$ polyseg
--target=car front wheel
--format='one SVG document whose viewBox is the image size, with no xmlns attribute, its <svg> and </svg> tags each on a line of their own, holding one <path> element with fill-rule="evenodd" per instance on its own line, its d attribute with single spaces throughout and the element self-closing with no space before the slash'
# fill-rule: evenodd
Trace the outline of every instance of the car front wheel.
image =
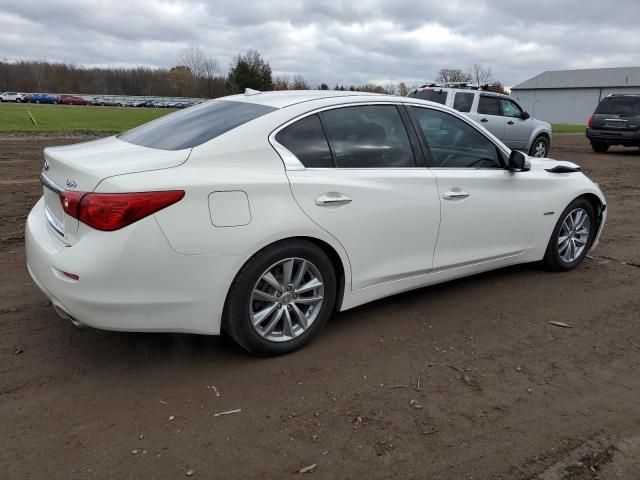
<svg viewBox="0 0 640 480">
<path fill-rule="evenodd" d="M 543 135 L 539 135 L 534 141 L 529 151 L 529 155 L 540 158 L 545 158 L 548 156 L 549 148 L 549 141 L 547 137 Z"/>
<path fill-rule="evenodd" d="M 278 243 L 259 252 L 247 262 L 238 274 L 230 290 L 225 307 L 223 329 L 245 349 L 257 355 L 270 356 L 288 353 L 300 348 L 312 339 L 327 321 L 333 311 L 336 295 L 336 276 L 332 263 L 324 252 L 313 243 L 301 239 Z"/>
<path fill-rule="evenodd" d="M 565 271 L 573 269 L 583 260 L 592 244 L 596 233 L 597 227 L 594 209 L 591 203 L 584 198 L 578 198 L 572 202 L 562 213 L 554 229 L 545 254 L 544 262 L 549 269 L 556 271 Z"/>
</svg>

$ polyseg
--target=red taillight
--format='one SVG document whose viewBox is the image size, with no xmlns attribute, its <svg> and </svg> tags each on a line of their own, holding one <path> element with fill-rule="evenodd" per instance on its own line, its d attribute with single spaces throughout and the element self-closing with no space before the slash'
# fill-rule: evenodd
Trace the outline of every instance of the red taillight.
<svg viewBox="0 0 640 480">
<path fill-rule="evenodd" d="M 593 116 L 590 116 L 588 120 L 588 127 L 591 128 L 593 123 Z"/>
<path fill-rule="evenodd" d="M 179 201 L 184 197 L 185 192 L 181 190 L 173 191 L 104 194 L 100 193 L 64 192 L 59 196 L 66 213 L 93 228 L 104 231 L 112 231 L 120 229 Z"/>
</svg>

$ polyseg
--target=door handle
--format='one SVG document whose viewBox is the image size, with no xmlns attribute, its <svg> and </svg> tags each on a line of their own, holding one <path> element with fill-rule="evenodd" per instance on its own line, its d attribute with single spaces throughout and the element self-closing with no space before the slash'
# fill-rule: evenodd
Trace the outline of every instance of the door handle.
<svg viewBox="0 0 640 480">
<path fill-rule="evenodd" d="M 507 124 L 510 125 L 514 125 L 514 122 L 512 121 L 508 121 Z"/>
<path fill-rule="evenodd" d="M 482 118 L 480 121 L 484 123 L 488 122 L 488 119 L 486 118 Z"/>
<path fill-rule="evenodd" d="M 453 190 L 447 192 L 443 194 L 443 198 L 449 200 L 459 199 L 463 199 L 468 197 L 471 195 L 467 192 L 462 190 Z"/>
<path fill-rule="evenodd" d="M 341 193 L 337 192 L 329 192 L 319 196 L 315 200 L 315 204 L 318 206 L 338 206 L 348 204 L 353 200 L 351 198 Z"/>
</svg>

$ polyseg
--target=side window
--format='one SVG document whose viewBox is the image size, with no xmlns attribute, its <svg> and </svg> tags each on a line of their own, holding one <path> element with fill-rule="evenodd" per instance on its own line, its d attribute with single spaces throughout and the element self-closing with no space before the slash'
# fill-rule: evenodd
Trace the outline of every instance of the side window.
<svg viewBox="0 0 640 480">
<path fill-rule="evenodd" d="M 500 99 L 502 107 L 503 116 L 515 118 L 522 118 L 522 111 L 519 106 L 510 100 L 506 99 Z"/>
<path fill-rule="evenodd" d="M 477 130 L 462 120 L 448 113 L 421 107 L 411 107 L 415 117 L 427 141 L 432 159 L 432 167 L 447 168 L 502 168 L 498 151 L 495 145 Z"/>
<path fill-rule="evenodd" d="M 294 154 L 306 168 L 327 168 L 334 167 L 330 149 L 318 115 L 311 115 L 300 120 L 288 126 L 279 132 L 276 136 L 276 140 Z"/>
<path fill-rule="evenodd" d="M 493 115 L 500 116 L 501 114 L 497 98 L 495 97 L 481 95 L 479 99 L 478 110 L 478 114 Z"/>
<path fill-rule="evenodd" d="M 415 167 L 416 163 L 410 141 L 400 114 L 396 106 L 390 105 L 369 105 L 365 106 L 344 107 L 326 111 L 322 113 L 322 120 L 334 150 L 336 166 L 340 168 L 390 168 Z"/>
<path fill-rule="evenodd" d="M 472 106 L 475 94 L 467 92 L 456 92 L 454 99 L 453 108 L 458 111 L 466 113 L 471 111 Z"/>
</svg>

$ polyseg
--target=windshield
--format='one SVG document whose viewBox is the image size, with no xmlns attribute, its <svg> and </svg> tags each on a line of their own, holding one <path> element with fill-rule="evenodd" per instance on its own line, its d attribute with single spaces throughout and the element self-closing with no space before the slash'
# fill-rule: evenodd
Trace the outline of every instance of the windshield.
<svg viewBox="0 0 640 480">
<path fill-rule="evenodd" d="M 596 109 L 595 114 L 614 114 L 626 116 L 633 116 L 640 115 L 640 97 L 628 96 L 618 96 L 616 97 L 610 97 L 603 99 Z"/>
<path fill-rule="evenodd" d="M 252 120 L 277 109 L 259 104 L 233 101 L 213 100 L 170 114 L 126 132 L 118 135 L 118 139 L 134 144 L 146 147 L 167 150 L 178 150 L 195 147 Z"/>
</svg>

